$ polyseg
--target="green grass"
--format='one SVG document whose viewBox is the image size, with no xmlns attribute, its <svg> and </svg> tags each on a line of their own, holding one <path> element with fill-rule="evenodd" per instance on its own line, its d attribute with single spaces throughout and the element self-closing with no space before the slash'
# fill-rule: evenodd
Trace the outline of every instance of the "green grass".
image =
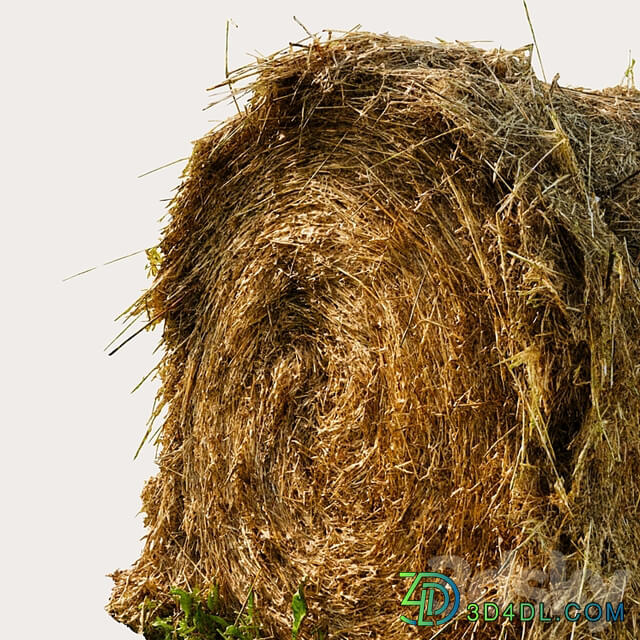
<svg viewBox="0 0 640 640">
<path fill-rule="evenodd" d="M 623 83 L 627 83 L 626 84 L 627 89 L 634 89 L 636 88 L 635 84 L 634 69 L 636 61 L 631 55 L 631 51 L 629 51 L 629 60 L 627 68 L 624 74 L 624 78 Z"/>
<path fill-rule="evenodd" d="M 264 637 L 260 627 L 255 605 L 253 590 L 250 590 L 244 605 L 233 621 L 222 613 L 224 609 L 221 603 L 217 586 L 205 591 L 196 588 L 191 592 L 178 588 L 172 588 L 170 592 L 177 604 L 177 613 L 173 615 L 156 616 L 144 629 L 144 635 L 149 640 L 257 640 Z M 307 613 L 307 606 L 304 594 L 304 585 L 302 582 L 292 599 L 292 640 L 298 640 L 303 621 Z M 313 637 L 319 640 L 326 640 L 327 635 L 316 629 Z M 147 600 L 143 606 L 150 611 L 156 609 L 157 604 Z"/>
</svg>

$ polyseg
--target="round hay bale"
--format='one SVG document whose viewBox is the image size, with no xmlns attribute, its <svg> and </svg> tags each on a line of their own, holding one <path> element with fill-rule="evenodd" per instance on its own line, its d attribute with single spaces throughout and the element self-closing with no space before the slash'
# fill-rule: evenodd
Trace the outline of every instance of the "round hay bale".
<svg viewBox="0 0 640 640">
<path fill-rule="evenodd" d="M 161 403 L 169 408 L 160 436 L 159 472 L 142 494 L 148 532 L 144 553 L 132 569 L 116 573 L 110 612 L 137 630 L 148 632 L 140 607 L 146 597 L 170 606 L 169 588 L 219 584 L 222 597 L 237 612 L 252 585 L 264 631 L 277 639 L 291 636 L 290 598 L 304 579 L 309 611 L 305 638 L 318 628 L 334 638 L 406 637 L 400 603 L 409 586 L 398 573 L 428 571 L 435 556 L 461 557 L 472 574 L 509 560 L 511 569 L 550 569 L 550 551 L 563 556 L 568 568 L 606 577 L 625 570 L 627 605 L 637 599 L 639 582 L 640 257 L 640 96 L 633 91 L 584 92 L 538 81 L 530 65 L 531 49 L 486 52 L 465 44 L 432 44 L 361 32 L 326 41 L 311 40 L 237 72 L 233 83 L 254 74 L 248 107 L 196 143 L 162 240 L 160 272 L 135 309 L 164 324 Z M 611 626 L 612 637 L 632 637 L 636 614 L 627 607 L 625 621 Z M 447 638 L 468 637 L 474 625 L 463 619 L 451 622 Z M 503 637 L 523 637 L 520 625 L 504 619 Z M 485 624 L 474 637 L 498 638 L 499 624 Z M 580 623 L 573 637 L 591 637 L 588 625 Z M 544 625 L 532 626 L 527 638 L 543 637 Z"/>
</svg>

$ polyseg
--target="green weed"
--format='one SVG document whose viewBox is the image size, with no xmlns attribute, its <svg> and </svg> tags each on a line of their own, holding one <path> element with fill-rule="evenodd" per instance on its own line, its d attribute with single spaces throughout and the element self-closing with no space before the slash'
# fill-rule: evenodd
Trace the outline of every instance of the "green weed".
<svg viewBox="0 0 640 640">
<path fill-rule="evenodd" d="M 214 587 L 206 592 L 196 589 L 191 592 L 178 588 L 172 588 L 170 592 L 177 605 L 177 613 L 173 615 L 156 616 L 144 631 L 145 637 L 149 640 L 259 640 L 263 635 L 258 621 L 253 590 L 249 591 L 245 604 L 235 618 L 233 622 L 222 613 L 224 609 L 220 600 L 218 588 Z M 298 640 L 302 623 L 307 613 L 307 607 L 302 583 L 292 598 L 292 640 Z M 326 640 L 326 634 L 315 629 L 314 639 Z M 157 603 L 147 601 L 144 605 L 147 610 L 157 609 Z"/>
<path fill-rule="evenodd" d="M 627 68 L 624 74 L 623 84 L 626 84 L 626 89 L 635 89 L 634 69 L 636 61 L 631 55 L 631 51 L 629 51 L 629 60 Z"/>
</svg>

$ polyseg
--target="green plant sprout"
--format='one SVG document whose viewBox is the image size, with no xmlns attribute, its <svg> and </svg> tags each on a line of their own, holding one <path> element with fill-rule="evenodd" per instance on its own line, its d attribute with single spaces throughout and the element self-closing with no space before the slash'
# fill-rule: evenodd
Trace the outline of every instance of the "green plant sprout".
<svg viewBox="0 0 640 640">
<path fill-rule="evenodd" d="M 634 73 L 634 69 L 636 61 L 631 55 L 631 51 L 629 51 L 629 59 L 627 68 L 624 73 L 623 84 L 626 84 L 626 88 L 629 90 L 636 88 L 635 83 Z"/>
<path fill-rule="evenodd" d="M 232 623 L 224 614 L 217 585 L 206 591 L 195 589 L 191 592 L 175 587 L 169 591 L 178 606 L 178 612 L 174 615 L 157 615 L 144 631 L 145 637 L 150 640 L 258 640 L 263 636 L 257 617 L 253 587 L 249 591 L 245 603 Z M 308 612 L 303 581 L 294 595 L 291 602 L 292 616 L 292 640 L 298 640 L 302 624 Z M 314 640 L 327 640 L 327 634 L 320 629 L 314 629 Z M 147 599 L 143 605 L 146 610 L 158 610 L 159 604 Z"/>
<path fill-rule="evenodd" d="M 192 593 L 179 588 L 172 588 L 170 592 L 179 605 L 179 613 L 175 616 L 156 617 L 145 635 L 152 640 L 213 640 L 222 638 L 228 640 L 259 640 L 260 632 L 256 617 L 253 591 L 249 592 L 246 605 L 246 611 L 237 617 L 233 623 L 221 615 L 222 609 L 217 586 L 213 588 L 203 595 L 197 588 Z"/>
</svg>

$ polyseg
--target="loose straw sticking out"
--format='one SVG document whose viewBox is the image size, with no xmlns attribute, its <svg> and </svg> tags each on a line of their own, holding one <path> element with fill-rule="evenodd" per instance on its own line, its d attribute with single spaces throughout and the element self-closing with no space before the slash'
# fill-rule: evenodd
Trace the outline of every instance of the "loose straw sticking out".
<svg viewBox="0 0 640 640">
<path fill-rule="evenodd" d="M 546 83 L 547 79 L 542 60 L 540 51 L 531 18 L 526 0 L 523 0 L 523 3 L 529 28 L 530 28 L 536 52 L 544 80 Z"/>
<path fill-rule="evenodd" d="M 620 88 L 597 93 L 548 86 L 533 76 L 527 50 L 486 52 L 466 44 L 428 43 L 365 33 L 352 33 L 281 52 L 227 77 L 234 90 L 253 93 L 248 107 L 196 143 L 159 249 L 163 258 L 154 284 L 132 311 L 164 320 L 165 354 L 159 370 L 163 383 L 156 410 L 168 406 L 160 437 L 159 475 L 149 481 L 143 496 L 148 533 L 143 554 L 131 570 L 116 573 L 110 613 L 140 631 L 140 606 L 148 597 L 171 611 L 170 587 L 219 584 L 223 599 L 237 613 L 251 584 L 265 632 L 282 639 L 290 637 L 290 599 L 304 577 L 309 611 L 304 629 L 326 629 L 329 638 L 406 638 L 400 602 L 408 586 L 398 573 L 430 570 L 434 556 L 458 555 L 469 568 L 456 578 L 469 599 L 473 594 L 469 578 L 490 567 L 509 566 L 490 592 L 518 601 L 522 571 L 548 570 L 550 550 L 563 554 L 570 574 L 585 575 L 582 596 L 597 599 L 593 577 L 627 571 L 627 602 L 638 601 L 640 547 L 640 434 L 640 326 L 637 318 L 640 248 L 640 95 Z M 544 624 L 524 629 L 506 620 L 475 629 L 475 638 L 546 638 Z M 637 613 L 629 608 L 607 637 L 632 638 Z M 445 637 L 468 638 L 469 623 L 453 620 Z M 593 632 L 584 620 L 566 632 L 585 639 Z"/>
</svg>

